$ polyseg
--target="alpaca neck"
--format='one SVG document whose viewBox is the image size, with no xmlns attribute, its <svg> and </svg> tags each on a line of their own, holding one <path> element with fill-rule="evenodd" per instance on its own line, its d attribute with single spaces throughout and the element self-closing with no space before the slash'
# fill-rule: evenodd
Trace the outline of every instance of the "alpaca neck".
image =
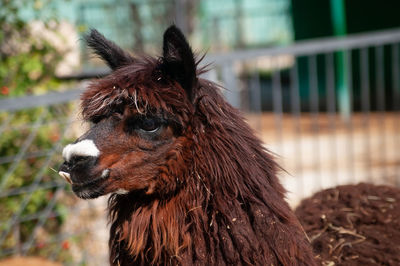
<svg viewBox="0 0 400 266">
<path fill-rule="evenodd" d="M 170 199 L 163 201 L 153 200 L 145 204 L 137 201 L 137 196 L 133 194 L 123 195 L 114 195 L 110 197 L 109 204 L 109 215 L 111 222 L 110 238 L 111 258 L 111 263 L 115 256 L 121 256 L 121 254 L 115 254 L 117 249 L 119 253 L 123 253 L 122 257 L 131 261 L 140 262 L 146 264 L 158 264 L 167 261 L 175 262 L 180 261 L 190 248 L 191 238 L 189 227 L 187 222 L 199 208 L 193 207 L 189 207 L 191 200 L 187 195 L 181 195 L 185 192 L 182 191 Z"/>
<path fill-rule="evenodd" d="M 111 257 L 111 262 L 118 256 L 121 265 L 136 263 L 141 264 L 176 264 L 189 265 L 197 263 L 210 265 L 231 264 L 273 264 L 296 265 L 293 261 L 305 262 L 297 265 L 312 265 L 312 255 L 295 217 L 290 215 L 291 213 L 286 203 L 281 199 L 283 203 L 281 212 L 288 212 L 287 218 L 277 214 L 267 205 L 261 201 L 247 198 L 228 198 L 218 190 L 212 190 L 198 176 L 196 181 L 191 184 L 169 200 L 162 202 L 155 200 L 142 206 L 134 195 L 115 195 L 110 198 L 110 217 L 112 222 L 110 239 Z M 208 195 L 203 198 L 198 196 Z"/>
</svg>

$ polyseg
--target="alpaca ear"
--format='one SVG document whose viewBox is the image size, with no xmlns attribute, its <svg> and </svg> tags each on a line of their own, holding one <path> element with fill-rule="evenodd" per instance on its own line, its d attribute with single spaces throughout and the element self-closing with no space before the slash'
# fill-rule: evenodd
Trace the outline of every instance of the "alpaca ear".
<svg viewBox="0 0 400 266">
<path fill-rule="evenodd" d="M 92 29 L 89 35 L 86 36 L 85 39 L 89 47 L 93 49 L 95 53 L 103 59 L 112 70 L 114 70 L 122 66 L 128 65 L 134 62 L 134 58 L 126 52 L 113 42 L 107 39 L 100 33 L 96 29 Z"/>
<path fill-rule="evenodd" d="M 176 26 L 172 25 L 164 32 L 163 47 L 162 71 L 178 82 L 186 91 L 188 96 L 192 101 L 193 92 L 193 88 L 197 79 L 196 78 L 196 65 L 193 53 L 186 39 L 183 34 Z"/>
</svg>

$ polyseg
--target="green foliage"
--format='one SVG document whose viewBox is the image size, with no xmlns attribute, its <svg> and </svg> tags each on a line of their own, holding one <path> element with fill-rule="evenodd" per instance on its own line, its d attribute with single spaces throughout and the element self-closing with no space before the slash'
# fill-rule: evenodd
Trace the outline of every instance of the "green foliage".
<svg viewBox="0 0 400 266">
<path fill-rule="evenodd" d="M 37 189 L 32 192 L 16 193 L 10 193 L 22 188 L 32 188 L 35 182 L 42 184 L 48 184 L 58 178 L 50 167 L 56 168 L 58 157 L 54 159 L 48 156 L 62 137 L 62 133 L 66 125 L 61 121 L 70 113 L 70 104 L 64 104 L 47 108 L 37 108 L 10 113 L 0 113 L 0 125 L 5 121 L 10 120 L 10 124 L 0 136 L 0 189 L 0 193 L 13 195 L 0 197 L 0 235 L 8 231 L 5 242 L 0 245 L 0 258 L 4 256 L 2 252 L 12 249 L 17 249 L 35 233 L 35 240 L 28 254 L 47 256 L 55 252 L 64 261 L 70 258 L 68 248 L 60 248 L 59 244 L 56 239 L 66 215 L 66 208 L 58 201 L 50 213 L 52 219 L 47 219 L 40 229 L 40 234 L 34 229 L 40 218 L 31 218 L 42 213 L 53 199 L 56 188 Z M 59 88 L 60 83 L 54 76 L 55 67 L 62 57 L 58 50 L 49 42 L 39 36 L 34 36 L 30 27 L 30 23 L 22 17 L 21 10 L 31 10 L 37 16 L 43 11 L 45 5 L 43 1 L 21 0 L 0 0 L 0 98 L 11 97 L 42 93 Z M 57 22 L 52 20 L 42 22 L 43 30 L 52 31 Z M 13 160 L 25 146 L 27 147 L 23 158 L 17 162 Z M 20 222 L 13 225 L 8 222 L 16 214 L 20 214 Z M 22 209 L 21 203 L 31 194 L 30 199 Z M 34 124 L 41 118 L 41 123 L 35 128 Z M 30 135 L 32 141 L 28 143 Z"/>
<path fill-rule="evenodd" d="M 62 55 L 58 53 L 57 49 L 42 36 L 35 36 L 30 28 L 30 24 L 22 19 L 21 8 L 23 6 L 23 10 L 29 9 L 30 6 L 32 10 L 39 12 L 35 6 L 38 1 L 8 0 L 0 0 L 2 2 L 0 12 L 0 57 L 1 61 L 0 66 L 0 97 L 15 96 L 43 92 L 50 89 L 49 82 L 53 85 L 58 85 L 54 77 L 54 73 L 55 67 L 62 57 Z M 58 24 L 55 20 L 43 22 L 43 29 L 50 31 Z"/>
</svg>

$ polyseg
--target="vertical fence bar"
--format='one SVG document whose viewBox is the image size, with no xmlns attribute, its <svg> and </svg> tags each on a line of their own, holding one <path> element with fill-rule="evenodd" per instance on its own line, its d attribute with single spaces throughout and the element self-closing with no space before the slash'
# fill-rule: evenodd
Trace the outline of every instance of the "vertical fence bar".
<svg viewBox="0 0 400 266">
<path fill-rule="evenodd" d="M 385 129 L 386 125 L 384 110 L 385 112 L 385 95 L 384 72 L 384 51 L 383 46 L 379 46 L 375 48 L 376 50 L 375 56 L 376 64 L 376 76 L 377 74 L 376 83 L 376 93 L 377 103 L 376 105 L 377 109 L 378 131 L 380 131 L 380 141 L 379 145 L 380 149 L 380 155 L 378 159 L 379 162 L 378 167 L 380 167 L 380 177 L 384 180 L 382 181 L 387 181 L 385 162 L 386 160 L 386 134 Z"/>
<path fill-rule="evenodd" d="M 393 111 L 400 111 L 400 82 L 399 77 L 400 73 L 399 62 L 399 49 L 400 47 L 398 43 L 391 46 L 392 50 L 392 83 L 393 81 L 392 93 L 393 97 L 392 102 L 393 108 L 392 106 Z"/>
<path fill-rule="evenodd" d="M 291 82 L 290 93 L 290 103 L 291 107 L 290 109 L 294 128 L 293 128 L 295 135 L 295 140 L 296 138 L 294 149 L 294 153 L 296 158 L 295 167 L 297 182 L 299 190 L 302 193 L 298 196 L 304 197 L 304 185 L 302 173 L 303 172 L 302 165 L 303 167 L 302 160 L 303 156 L 301 156 L 302 152 L 301 145 L 302 145 L 301 140 L 301 128 L 300 124 L 301 114 L 301 102 L 299 90 L 298 77 L 298 68 L 297 61 L 295 58 L 294 64 L 290 71 L 290 78 Z"/>
<path fill-rule="evenodd" d="M 326 87 L 327 91 L 326 95 L 327 109 L 329 123 L 330 139 L 330 149 L 332 154 L 333 154 L 331 162 L 332 176 L 333 180 L 335 180 L 335 184 L 338 184 L 338 171 L 337 169 L 338 165 L 336 135 L 336 99 L 335 90 L 334 61 L 334 57 L 333 53 L 329 53 L 325 55 L 326 82 Z"/>
<path fill-rule="evenodd" d="M 233 106 L 237 108 L 240 108 L 240 94 L 238 84 L 236 78 L 236 76 L 233 70 L 233 62 L 226 62 L 222 67 L 222 77 L 226 88 L 225 93 L 226 98 L 229 103 Z"/>
<path fill-rule="evenodd" d="M 362 48 L 360 52 L 360 64 L 361 72 L 360 70 L 361 80 L 361 103 L 362 121 L 362 125 L 364 133 L 364 161 L 365 169 L 364 173 L 368 181 L 371 181 L 371 159 L 370 136 L 370 92 L 369 63 L 368 48 Z"/>
<path fill-rule="evenodd" d="M 278 153 L 279 154 L 283 157 L 283 153 L 282 130 L 283 111 L 282 104 L 282 96 L 281 75 L 279 67 L 280 66 L 276 66 L 273 73 L 272 78 L 272 87 L 273 107 L 273 111 L 274 113 L 276 130 Z M 274 60 L 274 64 L 278 61 Z"/>
<path fill-rule="evenodd" d="M 375 52 L 376 60 L 376 65 L 377 69 L 376 70 L 377 76 L 376 85 L 377 89 L 376 93 L 377 101 L 377 111 L 382 113 L 385 109 L 385 104 L 384 83 L 384 53 L 383 46 L 379 46 L 377 47 L 376 48 L 376 54 Z"/>
<path fill-rule="evenodd" d="M 400 132 L 400 122 L 398 118 L 398 114 L 400 110 L 400 82 L 399 77 L 400 73 L 399 62 L 399 48 L 400 48 L 398 43 L 392 45 L 392 94 L 393 100 L 392 104 L 393 114 L 393 118 L 394 138 L 394 142 L 395 150 L 398 151 L 400 150 L 400 135 L 397 133 Z M 395 182 L 394 183 L 395 185 L 400 186 L 400 166 L 398 167 L 394 167 L 395 172 L 394 173 Z M 396 161 L 400 160 L 399 153 L 394 154 L 394 158 Z"/>
<path fill-rule="evenodd" d="M 260 76 L 258 71 L 257 70 L 252 74 L 250 82 L 250 102 L 252 106 L 251 107 L 252 111 L 257 114 L 260 115 L 260 119 L 257 119 L 256 126 L 256 130 L 260 132 L 262 129 L 262 102 L 261 91 Z"/>
<path fill-rule="evenodd" d="M 174 3 L 174 19 L 176 24 L 182 31 L 186 36 L 188 32 L 187 21 L 187 15 L 186 11 L 187 9 L 186 7 L 187 1 L 183 0 L 175 0 Z"/>
<path fill-rule="evenodd" d="M 353 137 L 353 92 L 352 59 L 352 50 L 346 50 L 345 53 L 345 63 L 347 66 L 347 83 L 348 89 L 349 107 L 348 105 L 349 111 L 349 116 L 346 122 L 347 136 L 348 166 L 348 175 L 349 181 L 357 181 L 355 173 L 355 168 Z"/>
<path fill-rule="evenodd" d="M 313 160 L 314 158 L 316 176 L 317 176 L 316 180 L 318 188 L 322 188 L 321 172 L 320 147 L 319 135 L 320 131 L 319 124 L 319 98 L 317 72 L 317 60 L 316 55 L 312 55 L 308 57 L 308 69 L 310 93 L 310 111 L 312 127 L 312 134 L 314 135 L 313 142 Z"/>
</svg>

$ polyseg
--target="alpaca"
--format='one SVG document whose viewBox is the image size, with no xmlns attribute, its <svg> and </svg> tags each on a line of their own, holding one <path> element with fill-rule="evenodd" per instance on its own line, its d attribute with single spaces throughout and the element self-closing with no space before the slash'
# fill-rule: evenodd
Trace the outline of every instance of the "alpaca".
<svg viewBox="0 0 400 266">
<path fill-rule="evenodd" d="M 91 129 L 73 143 L 66 146 L 63 151 L 64 162 L 59 173 L 72 184 L 72 189 L 77 196 L 84 199 L 94 198 L 111 193 L 109 203 L 110 237 L 110 265 L 315 265 L 314 258 L 307 238 L 299 222 L 284 199 L 285 191 L 277 177 L 280 167 L 276 164 L 272 155 L 266 150 L 236 109 L 227 103 L 221 95 L 219 86 L 198 76 L 206 70 L 200 68 L 186 39 L 177 27 L 171 26 L 165 32 L 163 38 L 163 52 L 160 58 L 132 56 L 93 29 L 86 39 L 88 44 L 108 65 L 113 71 L 110 75 L 92 82 L 82 96 L 82 117 L 93 124 Z"/>
</svg>

